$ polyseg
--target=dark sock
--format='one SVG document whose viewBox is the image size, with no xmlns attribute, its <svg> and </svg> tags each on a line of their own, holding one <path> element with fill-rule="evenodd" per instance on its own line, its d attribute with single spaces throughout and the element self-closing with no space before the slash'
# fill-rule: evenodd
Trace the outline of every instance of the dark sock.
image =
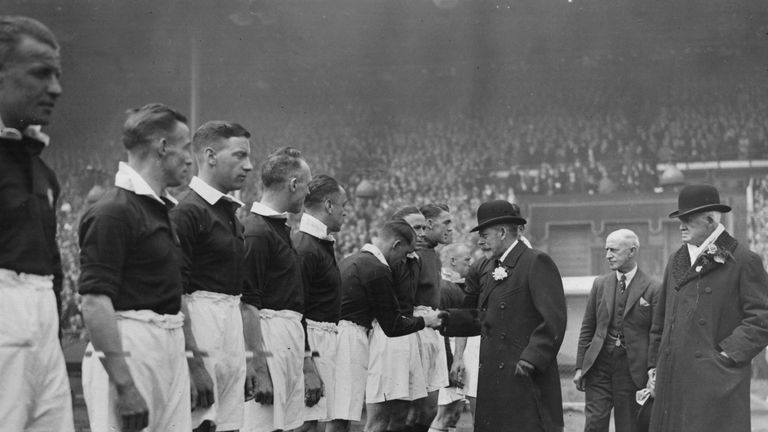
<svg viewBox="0 0 768 432">
<path fill-rule="evenodd" d="M 414 432 L 428 432 L 431 426 L 417 423 L 411 426 L 411 431 Z"/>
</svg>

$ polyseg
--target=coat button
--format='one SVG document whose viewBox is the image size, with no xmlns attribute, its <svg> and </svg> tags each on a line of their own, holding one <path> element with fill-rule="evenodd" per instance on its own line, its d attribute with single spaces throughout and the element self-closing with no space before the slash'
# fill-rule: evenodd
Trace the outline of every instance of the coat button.
<svg viewBox="0 0 768 432">
<path fill-rule="evenodd" d="M 481 310 L 482 312 L 486 312 L 487 310 L 486 306 L 485 308 L 484 306 Z"/>
<path fill-rule="evenodd" d="M 501 302 L 499 306 L 501 310 L 502 309 L 505 309 L 506 305 L 505 302 Z"/>
<path fill-rule="evenodd" d="M 499 364 L 499 369 L 503 369 L 504 368 L 504 364 L 503 362 Z"/>
<path fill-rule="evenodd" d="M 699 325 L 703 326 L 707 323 L 706 322 L 704 319 L 700 319 L 698 322 Z"/>
<path fill-rule="evenodd" d="M 665 353 L 668 357 L 671 353 L 671 350 L 672 349 L 668 348 L 665 351 Z"/>
<path fill-rule="evenodd" d="M 501 340 L 504 340 L 506 338 L 506 334 L 505 333 L 501 333 L 503 334 L 499 334 L 501 335 L 499 336 Z"/>
<path fill-rule="evenodd" d="M 710 294 L 712 292 L 712 288 L 710 287 L 705 287 L 704 290 L 705 293 Z"/>
<path fill-rule="evenodd" d="M 696 358 L 700 358 L 702 357 L 702 353 L 700 351 L 696 351 L 694 354 L 695 359 Z"/>
</svg>

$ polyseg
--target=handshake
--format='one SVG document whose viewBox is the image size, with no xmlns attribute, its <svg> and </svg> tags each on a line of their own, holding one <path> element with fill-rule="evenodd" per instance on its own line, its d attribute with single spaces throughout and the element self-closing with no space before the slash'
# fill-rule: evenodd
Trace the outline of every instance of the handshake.
<svg viewBox="0 0 768 432">
<path fill-rule="evenodd" d="M 425 323 L 425 327 L 429 327 L 435 329 L 441 329 L 443 326 L 443 321 L 447 319 L 450 314 L 446 311 L 434 310 L 428 312 L 422 316 Z"/>
<path fill-rule="evenodd" d="M 478 318 L 478 311 L 475 309 L 447 309 L 449 310 L 431 311 L 424 315 L 425 326 L 437 329 L 445 336 L 454 337 L 466 337 L 480 335 L 480 322 Z"/>
</svg>

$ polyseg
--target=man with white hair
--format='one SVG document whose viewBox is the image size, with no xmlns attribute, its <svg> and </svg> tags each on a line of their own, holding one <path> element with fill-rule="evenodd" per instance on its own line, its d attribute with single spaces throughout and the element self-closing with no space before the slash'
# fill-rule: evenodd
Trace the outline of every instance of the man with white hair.
<svg viewBox="0 0 768 432">
<path fill-rule="evenodd" d="M 768 343 L 768 279 L 760 257 L 732 237 L 721 223 L 722 214 L 732 209 L 721 202 L 717 189 L 709 185 L 688 185 L 680 191 L 677 210 L 671 213 L 670 217 L 679 219 L 683 246 L 670 257 L 661 288 L 658 307 L 653 317 L 649 356 L 651 382 L 655 371 L 655 399 L 650 426 L 650 431 L 699 432 L 721 431 L 750 432 L 750 389 L 751 361 Z"/>
<path fill-rule="evenodd" d="M 587 303 L 582 323 L 578 346 L 574 382 L 578 390 L 585 391 L 585 432 L 608 432 L 612 409 L 614 413 L 614 423 L 616 432 L 636 432 L 639 407 L 635 400 L 635 393 L 646 386 L 647 381 L 649 336 L 653 311 L 658 301 L 658 283 L 652 280 L 638 268 L 637 259 L 639 239 L 632 230 L 620 229 L 610 233 L 605 240 L 606 259 L 611 271 L 595 279 Z"/>
</svg>

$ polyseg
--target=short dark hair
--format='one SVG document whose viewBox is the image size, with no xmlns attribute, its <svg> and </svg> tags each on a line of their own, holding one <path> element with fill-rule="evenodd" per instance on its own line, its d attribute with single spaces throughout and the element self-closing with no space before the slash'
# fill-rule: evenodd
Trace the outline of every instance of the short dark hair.
<svg viewBox="0 0 768 432">
<path fill-rule="evenodd" d="M 414 214 L 419 214 L 421 213 L 416 206 L 405 206 L 396 210 L 392 215 L 391 220 L 396 221 L 404 221 L 407 216 Z"/>
<path fill-rule="evenodd" d="M 57 50 L 59 49 L 59 45 L 54 35 L 49 28 L 39 21 L 25 16 L 18 16 L 0 15 L 0 70 L 12 58 L 23 36 L 28 36 Z"/>
<path fill-rule="evenodd" d="M 122 143 L 127 150 L 132 150 L 139 146 L 149 143 L 159 131 L 170 133 L 174 131 L 178 123 L 187 124 L 187 118 L 177 111 L 165 105 L 158 103 L 151 103 L 138 108 L 131 109 L 127 111 L 127 118 L 123 127 Z"/>
<path fill-rule="evenodd" d="M 269 188 L 274 185 L 286 182 L 290 179 L 291 175 L 300 169 L 302 159 L 300 151 L 292 147 L 283 147 L 268 155 L 261 168 L 261 177 L 262 183 L 265 188 Z"/>
<path fill-rule="evenodd" d="M 192 141 L 195 152 L 202 151 L 204 148 L 212 146 L 217 150 L 219 149 L 218 143 L 222 140 L 226 140 L 233 137 L 238 137 L 251 138 L 251 133 L 238 123 L 223 121 L 209 121 L 200 126 L 195 132 Z"/>
<path fill-rule="evenodd" d="M 392 220 L 385 223 L 381 230 L 381 236 L 384 238 L 390 239 L 394 238 L 399 239 L 409 244 L 413 242 L 416 234 L 409 224 L 401 220 Z"/>
<path fill-rule="evenodd" d="M 441 214 L 445 212 L 449 212 L 450 210 L 449 205 L 442 203 L 429 203 L 419 208 L 419 211 L 423 214 L 425 218 L 429 219 L 433 219 L 437 217 Z"/>
<path fill-rule="evenodd" d="M 304 201 L 304 205 L 311 208 L 320 204 L 329 196 L 335 193 L 341 192 L 342 187 L 337 180 L 330 176 L 323 174 L 314 176 L 307 186 L 309 191 Z"/>
</svg>

